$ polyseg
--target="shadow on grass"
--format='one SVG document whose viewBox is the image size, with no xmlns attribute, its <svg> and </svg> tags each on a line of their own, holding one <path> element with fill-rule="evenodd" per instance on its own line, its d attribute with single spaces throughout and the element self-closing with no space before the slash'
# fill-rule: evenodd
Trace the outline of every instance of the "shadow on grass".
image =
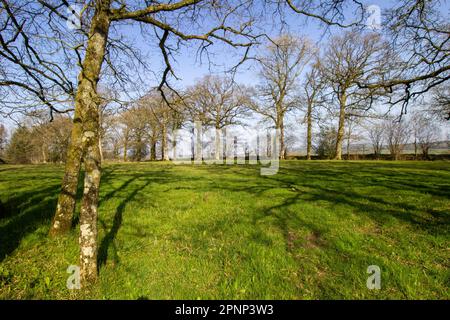
<svg viewBox="0 0 450 320">
<path fill-rule="evenodd" d="M 55 184 L 39 191 L 33 190 L 21 193 L 8 199 L 3 205 L 4 215 L 0 223 L 0 263 L 8 255 L 14 251 L 20 243 L 21 239 L 30 233 L 34 231 L 40 226 L 45 223 L 50 224 L 50 219 L 52 218 L 57 199 L 57 195 L 60 185 Z"/>
<path fill-rule="evenodd" d="M 99 205 L 103 202 L 107 201 L 117 196 L 122 191 L 127 190 L 127 196 L 121 201 L 117 207 L 113 218 L 113 222 L 111 227 L 101 241 L 98 252 L 98 268 L 99 268 L 107 264 L 108 258 L 108 249 L 112 246 L 114 256 L 112 257 L 115 264 L 120 263 L 114 241 L 122 225 L 123 217 L 123 213 L 128 203 L 132 201 L 137 195 L 141 191 L 151 184 L 162 184 L 171 182 L 180 181 L 180 177 L 171 177 L 167 172 L 167 170 L 153 171 L 142 172 L 130 175 L 131 174 L 125 174 L 129 178 L 119 187 L 107 193 L 102 197 L 101 197 Z M 102 183 L 107 183 L 115 178 L 112 173 L 114 169 L 112 169 Z M 99 222 L 106 231 L 107 226 L 104 220 L 99 220 Z M 140 183 L 131 189 L 131 186 L 137 182 L 142 182 Z"/>
<path fill-rule="evenodd" d="M 60 182 L 48 184 L 46 188 L 33 189 L 26 191 L 21 191 L 11 196 L 3 203 L 2 214 L 0 214 L 0 262 L 17 248 L 24 237 L 33 232 L 38 228 L 43 225 L 50 227 L 50 223 L 55 211 L 57 202 L 57 198 L 61 188 Z M 76 197 L 78 200 L 81 196 L 83 187 L 83 181 L 84 173 L 81 171 Z M 41 181 L 43 176 L 34 177 L 30 176 L 29 180 Z M 77 223 L 78 216 L 75 215 L 73 224 Z M 37 184 L 36 188 L 41 186 Z"/>
<path fill-rule="evenodd" d="M 448 233 L 448 225 L 450 225 L 450 209 L 436 209 L 422 208 L 408 202 L 408 199 L 415 199 L 419 196 L 431 196 L 447 200 L 450 196 L 450 183 L 445 183 L 442 178 L 434 172 L 425 171 L 421 172 L 414 172 L 415 167 L 401 166 L 402 170 L 411 169 L 405 172 L 400 172 L 388 166 L 375 164 L 369 167 L 354 163 L 339 163 L 330 167 L 325 163 L 318 163 L 313 166 L 298 167 L 294 169 L 288 166 L 280 168 L 279 174 L 266 177 L 259 176 L 259 170 L 256 166 L 252 167 L 241 167 L 243 170 L 233 170 L 234 174 L 253 179 L 236 179 L 227 177 L 221 178 L 221 184 L 211 183 L 197 190 L 203 192 L 214 190 L 227 190 L 231 192 L 244 192 L 254 196 L 259 196 L 273 188 L 281 188 L 292 192 L 292 197 L 288 196 L 282 203 L 265 209 L 261 216 L 270 215 L 276 209 L 286 215 L 290 214 L 288 208 L 296 203 L 307 202 L 317 203 L 326 202 L 332 205 L 345 205 L 351 207 L 354 213 L 367 216 L 378 225 L 382 225 L 395 218 L 430 234 L 443 234 Z M 222 168 L 218 166 L 209 166 L 202 169 L 211 174 L 219 174 Z M 378 195 L 366 191 L 368 186 L 381 188 L 382 194 Z M 284 227 L 284 218 L 280 216 L 279 221 L 280 226 L 287 240 L 287 231 Z M 402 195 L 405 191 L 417 193 L 415 195 Z M 178 187 L 175 189 L 194 189 L 189 187 Z M 315 233 L 320 231 L 311 230 Z"/>
<path fill-rule="evenodd" d="M 133 189 L 126 198 L 122 200 L 116 210 L 113 220 L 113 224 L 108 232 L 101 241 L 98 252 L 98 268 L 106 264 L 108 257 L 108 250 L 111 245 L 113 245 L 114 253 L 114 262 L 119 264 L 119 260 L 116 249 L 114 246 L 114 241 L 120 228 L 122 224 L 123 218 L 123 212 L 127 204 L 134 199 L 137 194 L 142 190 L 146 188 L 152 181 L 148 179 L 145 183 Z M 112 192 L 108 193 L 103 199 L 108 199 L 121 190 L 123 190 L 128 187 L 130 183 L 131 183 L 137 179 L 137 176 L 129 179 L 120 187 Z M 106 228 L 106 224 L 102 221 L 101 222 L 104 228 Z"/>
<path fill-rule="evenodd" d="M 450 196 L 450 184 L 437 176 L 436 172 L 430 175 L 428 171 L 418 172 L 400 172 L 385 165 L 366 166 L 353 164 L 341 164 L 337 167 L 329 166 L 325 163 L 295 168 L 288 166 L 281 168 L 279 174 L 269 177 L 260 177 L 258 166 L 247 166 L 239 168 L 229 166 L 209 166 L 197 168 L 212 176 L 210 180 L 208 176 L 195 177 L 191 176 L 181 176 L 165 170 L 149 170 L 146 166 L 134 168 L 131 174 L 118 165 L 104 168 L 102 176 L 102 185 L 106 187 L 115 179 L 127 179 L 122 185 L 104 194 L 100 200 L 100 204 L 111 199 L 119 198 L 118 193 L 127 190 L 116 209 L 109 230 L 104 220 L 98 220 L 107 233 L 100 242 L 98 261 L 99 268 L 108 261 L 108 248 L 113 245 L 114 259 L 118 262 L 114 241 L 122 224 L 124 211 L 127 204 L 135 198 L 138 193 L 151 184 L 170 185 L 168 190 L 190 189 L 200 193 L 217 190 L 225 190 L 238 193 L 244 192 L 256 198 L 272 188 L 285 188 L 291 193 L 281 203 L 265 208 L 255 216 L 256 220 L 268 215 L 276 215 L 278 227 L 282 230 L 287 245 L 290 241 L 288 222 L 300 218 L 288 208 L 300 202 L 325 202 L 331 205 L 347 205 L 354 209 L 353 213 L 367 216 L 380 225 L 394 218 L 405 222 L 429 233 L 440 234 L 447 232 L 450 221 L 450 211 L 443 209 L 422 209 L 398 197 L 397 193 L 404 191 L 416 192 L 417 196 L 428 195 L 447 200 Z M 55 209 L 60 183 L 55 183 L 39 190 L 23 191 L 3 201 L 0 218 L 0 262 L 18 247 L 22 238 L 31 233 L 44 223 L 49 224 Z M 386 198 L 382 195 L 369 194 L 362 189 L 367 187 L 377 187 L 391 194 Z M 320 234 L 321 230 L 312 225 L 305 225 L 305 221 L 299 219 L 298 223 L 310 229 L 315 234 Z M 173 186 L 178 181 L 190 182 L 190 186 Z M 82 191 L 83 179 L 80 179 L 77 199 Z M 194 183 L 198 179 L 200 183 Z"/>
<path fill-rule="evenodd" d="M 43 225 L 50 227 L 50 223 L 56 208 L 57 198 L 60 191 L 60 182 L 52 182 L 47 183 L 45 188 L 41 188 L 42 184 L 37 184 L 26 190 L 22 190 L 11 194 L 8 198 L 3 200 L 0 205 L 0 262 L 4 260 L 6 256 L 10 255 L 19 245 L 22 239 Z M 130 178 L 118 188 L 112 190 L 101 197 L 99 204 L 112 198 L 116 198 L 120 191 L 127 190 L 127 197 L 118 205 L 113 221 L 113 225 L 101 243 L 99 249 L 99 260 L 100 264 L 104 264 L 107 260 L 107 254 L 108 248 L 113 242 L 121 225 L 123 211 L 127 203 L 133 199 L 137 193 L 151 183 L 163 183 L 175 181 L 176 178 L 172 178 L 168 177 L 164 170 L 158 171 L 143 171 L 130 175 L 125 172 L 114 173 L 118 166 L 113 166 L 103 169 L 102 178 L 102 185 L 108 185 L 115 179 L 130 176 Z M 79 200 L 82 196 L 84 180 L 84 173 L 82 170 L 77 189 L 76 199 Z M 43 175 L 26 175 L 27 181 L 36 181 L 43 182 Z M 133 190 L 129 189 L 131 184 L 138 179 L 144 179 L 144 185 L 138 187 Z M 72 225 L 77 225 L 79 221 L 79 213 L 76 209 Z M 105 229 L 107 225 L 102 225 Z"/>
</svg>

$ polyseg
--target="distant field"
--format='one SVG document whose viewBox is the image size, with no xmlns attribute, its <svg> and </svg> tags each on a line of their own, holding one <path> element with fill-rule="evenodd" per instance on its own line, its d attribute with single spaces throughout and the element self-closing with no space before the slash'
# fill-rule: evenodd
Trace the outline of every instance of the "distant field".
<svg viewBox="0 0 450 320">
<path fill-rule="evenodd" d="M 47 165 L 25 166 L 0 165 L 0 199 L 4 207 L 0 217 L 0 298 L 40 299 L 72 298 L 119 299 L 333 299 L 337 298 L 373 299 L 450 299 L 450 162 L 381 162 L 285 161 L 276 176 L 260 176 L 258 166 L 178 166 L 168 163 L 104 164 L 99 212 L 100 280 L 89 291 L 75 292 L 66 289 L 67 267 L 78 262 L 78 227 L 64 239 L 52 240 L 46 236 L 54 209 L 63 170 L 62 166 Z M 368 265 L 378 265 L 381 269 L 381 290 L 368 290 L 366 286 Z"/>
</svg>

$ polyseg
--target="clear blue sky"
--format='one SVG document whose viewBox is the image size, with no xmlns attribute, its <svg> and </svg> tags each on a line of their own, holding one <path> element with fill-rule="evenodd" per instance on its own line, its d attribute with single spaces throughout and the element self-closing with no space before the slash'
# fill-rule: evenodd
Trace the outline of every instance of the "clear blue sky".
<svg viewBox="0 0 450 320">
<path fill-rule="evenodd" d="M 306 19 L 299 15 L 288 10 L 286 20 L 289 28 L 285 30 L 291 33 L 309 37 L 310 39 L 319 44 L 324 45 L 331 34 L 342 32 L 342 29 L 331 28 L 326 31 L 323 25 L 321 26 L 317 20 L 310 18 Z M 182 86 L 192 85 L 196 79 L 210 72 L 209 71 L 206 64 L 195 63 L 195 50 L 183 50 L 176 58 L 178 63 L 174 65 L 177 74 L 182 79 L 178 83 Z M 240 70 L 237 80 L 245 84 L 256 84 L 258 80 L 256 76 L 256 70 L 251 62 L 247 62 Z M 221 50 L 215 50 L 217 56 L 213 60 L 218 63 L 234 61 L 232 57 L 233 50 L 229 48 L 220 45 Z M 378 5 L 383 10 L 391 7 L 397 1 L 385 0 L 367 0 L 361 2 L 366 5 Z M 269 25 L 265 31 L 272 36 L 276 36 L 280 26 Z M 448 10 L 448 2 L 446 5 Z"/>
</svg>

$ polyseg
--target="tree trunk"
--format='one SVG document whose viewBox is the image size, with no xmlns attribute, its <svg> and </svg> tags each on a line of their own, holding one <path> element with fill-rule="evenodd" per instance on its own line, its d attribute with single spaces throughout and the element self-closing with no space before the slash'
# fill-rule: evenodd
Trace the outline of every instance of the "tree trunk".
<svg viewBox="0 0 450 320">
<path fill-rule="evenodd" d="M 142 149 L 143 151 L 142 145 L 142 141 L 141 134 L 138 132 L 135 137 L 135 143 L 134 141 L 135 146 L 134 151 L 134 161 L 141 162 L 142 158 Z"/>
<path fill-rule="evenodd" d="M 235 162 L 236 161 L 238 160 L 238 147 L 237 142 L 238 144 L 237 136 L 234 136 L 233 142 L 234 150 L 234 154 L 233 158 Z"/>
<path fill-rule="evenodd" d="M 110 0 L 98 1 L 95 14 L 92 20 L 86 54 L 78 80 L 78 88 L 75 100 L 75 109 L 74 124 L 71 133 L 71 140 L 68 151 L 64 177 L 55 215 L 52 222 L 50 233 L 52 236 L 66 233 L 71 227 L 73 215 L 75 207 L 77 184 L 78 186 L 79 173 L 84 145 L 84 140 L 87 132 L 89 136 L 94 132 L 96 144 L 96 149 L 98 150 L 98 129 L 99 124 L 98 113 L 98 101 L 96 93 L 96 88 L 100 73 L 101 67 L 104 57 L 106 42 L 109 30 L 109 23 L 108 12 L 110 5 Z M 95 109 L 95 131 L 88 131 L 83 127 L 88 117 L 92 115 L 91 109 Z"/>
<path fill-rule="evenodd" d="M 414 148 L 415 160 L 417 160 L 417 151 L 418 149 L 417 144 L 417 140 L 415 136 L 414 144 Z"/>
<path fill-rule="evenodd" d="M 279 141 L 280 145 L 279 154 L 279 158 L 280 160 L 284 160 L 285 158 L 285 147 L 284 134 L 284 130 L 283 115 L 280 115 L 278 126 L 277 126 L 280 131 L 280 137 Z"/>
<path fill-rule="evenodd" d="M 155 161 L 156 159 L 156 143 L 155 139 L 152 139 L 150 145 L 151 143 L 150 150 L 150 159 L 151 161 Z"/>
<path fill-rule="evenodd" d="M 43 163 L 46 163 L 47 161 L 47 159 L 45 149 L 45 145 L 42 146 L 42 151 Z"/>
<path fill-rule="evenodd" d="M 53 226 L 55 230 L 68 229 L 66 225 L 59 224 L 61 217 L 65 218 L 64 223 L 68 225 L 71 220 L 75 203 L 75 195 L 82 152 L 84 152 L 85 166 L 85 173 L 84 190 L 80 214 L 80 267 L 81 285 L 85 286 L 95 280 L 97 276 L 97 210 L 100 179 L 99 125 L 99 99 L 97 95 L 97 85 L 104 57 L 110 23 L 108 13 L 110 6 L 110 0 L 96 2 L 96 8 L 90 28 L 86 53 L 78 79 L 78 87 L 75 99 L 75 117 L 71 145 L 69 149 L 63 186 Z"/>
<path fill-rule="evenodd" d="M 76 103 L 80 105 L 84 111 L 83 118 L 84 129 L 83 134 L 83 149 L 85 153 L 85 173 L 84 190 L 80 213 L 80 269 L 81 285 L 85 286 L 96 280 L 97 276 L 97 213 L 101 168 L 101 162 L 99 148 L 99 131 L 100 127 L 99 118 L 99 99 L 97 95 L 97 85 L 105 53 L 106 44 L 110 25 L 108 14 L 110 6 L 110 0 L 98 1 L 97 7 L 91 25 L 85 59 L 83 63 L 83 70 L 80 75 L 80 80 L 76 98 Z"/>
<path fill-rule="evenodd" d="M 256 160 L 259 161 L 260 161 L 260 136 L 259 132 L 257 132 L 256 143 Z"/>
<path fill-rule="evenodd" d="M 308 104 L 307 117 L 307 160 L 311 160 L 312 139 L 312 104 L 310 103 Z"/>
<path fill-rule="evenodd" d="M 351 132 L 352 132 L 350 122 L 349 125 L 348 129 L 347 144 L 346 149 L 347 153 L 347 160 L 350 160 L 350 148 Z M 363 156 L 364 154 L 364 149 L 363 150 Z M 364 146 L 362 147 L 364 148 Z"/>
<path fill-rule="evenodd" d="M 56 210 L 49 232 L 50 236 L 56 236 L 66 234 L 71 228 L 76 201 L 76 194 L 81 164 L 82 150 L 82 121 L 80 115 L 80 106 L 78 105 L 75 109 L 73 124 L 71 132 L 71 138 L 67 152 L 65 170 Z"/>
<path fill-rule="evenodd" d="M 422 151 L 423 159 L 421 160 L 430 160 L 429 154 L 429 150 L 431 146 L 427 145 L 423 146 L 422 144 Z"/>
<path fill-rule="evenodd" d="M 84 133 L 83 139 L 85 139 L 85 173 L 84 190 L 80 213 L 80 236 L 79 240 L 80 246 L 80 269 L 81 283 L 83 287 L 95 281 L 97 277 L 97 215 L 99 188 L 100 184 L 101 164 L 98 134 L 96 119 L 93 117 L 91 125 L 87 126 L 89 130 Z"/>
<path fill-rule="evenodd" d="M 340 99 L 339 98 L 340 104 L 340 109 L 339 122 L 337 135 L 336 139 L 335 156 L 334 160 L 342 160 L 342 145 L 344 134 L 345 118 L 346 96 L 345 91 L 343 94 L 342 92 Z"/>
<path fill-rule="evenodd" d="M 102 137 L 99 137 L 98 146 L 100 155 L 100 159 L 102 163 L 104 160 L 103 154 L 102 141 Z"/>
<path fill-rule="evenodd" d="M 216 126 L 215 135 L 215 160 L 221 160 L 221 155 L 222 151 L 221 144 L 221 132 L 220 127 Z"/>
<path fill-rule="evenodd" d="M 169 161 L 168 147 L 167 142 L 167 129 L 165 124 L 163 124 L 162 129 L 161 149 L 162 159 L 164 161 Z"/>
<path fill-rule="evenodd" d="M 129 131 L 128 127 L 126 127 L 124 137 L 124 143 L 123 158 L 123 162 L 126 162 L 127 160 L 128 147 Z"/>
<path fill-rule="evenodd" d="M 222 133 L 223 133 L 222 138 L 223 136 L 223 143 L 222 141 L 223 148 L 223 152 L 222 157 L 224 161 L 226 161 L 228 157 L 228 148 L 227 131 L 226 127 L 224 127 Z"/>
</svg>

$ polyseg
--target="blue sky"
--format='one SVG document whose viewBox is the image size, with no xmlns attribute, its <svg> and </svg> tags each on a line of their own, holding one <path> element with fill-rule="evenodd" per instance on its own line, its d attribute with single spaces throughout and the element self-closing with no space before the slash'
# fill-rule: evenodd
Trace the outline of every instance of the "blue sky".
<svg viewBox="0 0 450 320">
<path fill-rule="evenodd" d="M 342 32 L 342 29 L 332 28 L 327 30 L 314 19 L 310 18 L 306 19 L 298 14 L 288 11 L 286 18 L 288 26 L 286 30 L 291 33 L 307 37 L 319 45 L 325 45 L 330 35 Z M 210 72 L 205 64 L 195 63 L 195 52 L 192 50 L 183 50 L 180 55 L 176 57 L 178 63 L 174 65 L 177 74 L 182 79 L 178 83 L 182 86 L 191 85 L 198 78 Z M 245 84 L 256 84 L 258 80 L 256 76 L 257 70 L 253 64 L 249 61 L 241 68 L 237 76 L 237 80 Z M 370 0 L 368 1 L 361 1 L 366 5 L 376 5 L 383 9 L 391 7 L 396 1 L 380 0 L 376 1 Z M 230 56 L 233 51 L 232 49 L 221 46 L 224 50 L 218 53 L 214 60 L 221 62 L 231 60 Z M 265 31 L 271 36 L 277 36 L 279 26 L 270 25 Z"/>
</svg>

